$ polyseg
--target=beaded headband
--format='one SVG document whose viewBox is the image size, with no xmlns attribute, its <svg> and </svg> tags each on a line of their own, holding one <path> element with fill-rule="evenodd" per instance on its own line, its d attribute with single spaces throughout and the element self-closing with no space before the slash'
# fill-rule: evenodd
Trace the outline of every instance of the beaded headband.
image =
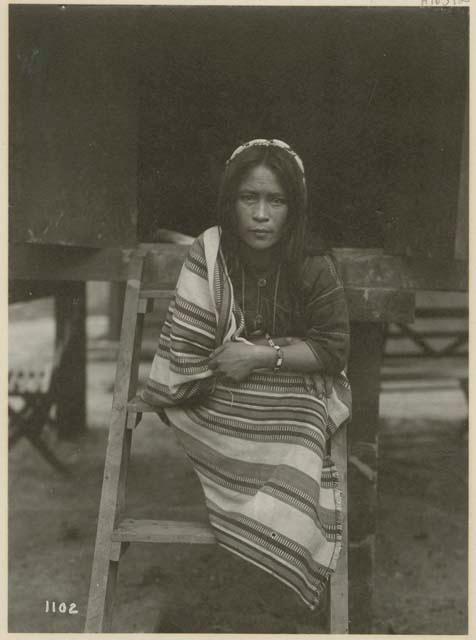
<svg viewBox="0 0 476 640">
<path fill-rule="evenodd" d="M 293 157 L 301 172 L 303 177 L 303 181 L 305 182 L 304 166 L 301 159 L 288 144 L 283 141 L 276 139 L 254 139 L 236 148 L 230 157 L 227 161 L 227 164 L 231 162 L 235 157 L 248 148 L 254 146 L 264 146 L 266 147 L 271 146 L 278 147 L 285 150 L 287 152 Z"/>
</svg>

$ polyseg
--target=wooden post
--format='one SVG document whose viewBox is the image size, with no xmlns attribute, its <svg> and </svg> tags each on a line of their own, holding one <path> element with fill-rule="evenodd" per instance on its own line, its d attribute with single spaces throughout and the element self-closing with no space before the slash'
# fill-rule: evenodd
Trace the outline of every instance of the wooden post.
<svg viewBox="0 0 476 640">
<path fill-rule="evenodd" d="M 340 426 L 332 438 L 331 455 L 339 473 L 342 491 L 343 537 L 343 544 L 335 572 L 330 576 L 329 631 L 332 634 L 347 634 L 349 630 L 349 600 L 348 577 L 348 509 L 347 460 L 348 456 L 347 447 L 347 425 Z"/>
<path fill-rule="evenodd" d="M 66 285 L 59 287 L 55 300 L 56 334 L 56 345 L 65 341 L 65 348 L 59 366 L 57 381 L 58 396 L 57 405 L 58 432 L 62 438 L 73 438 L 86 428 L 86 286 L 84 282 L 71 282 Z"/>
<path fill-rule="evenodd" d="M 353 413 L 352 422 L 348 430 L 349 443 L 348 476 L 349 498 L 349 554 L 350 632 L 363 634 L 372 633 L 372 606 L 377 494 L 377 446 L 379 411 L 380 371 L 383 353 L 384 323 L 354 322 L 351 327 L 351 352 L 349 366 L 349 376 L 352 387 L 353 403 Z"/>
<path fill-rule="evenodd" d="M 119 341 L 120 337 L 123 310 L 125 293 L 125 284 L 122 282 L 111 282 L 110 285 L 108 305 L 108 338 L 111 340 Z"/>
</svg>

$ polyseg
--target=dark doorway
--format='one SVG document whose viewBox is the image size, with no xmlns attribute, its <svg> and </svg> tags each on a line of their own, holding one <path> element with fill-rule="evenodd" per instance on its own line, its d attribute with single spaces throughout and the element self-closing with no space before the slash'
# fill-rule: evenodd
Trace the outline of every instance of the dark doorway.
<svg viewBox="0 0 476 640">
<path fill-rule="evenodd" d="M 152 240 L 158 227 L 170 227 L 194 235 L 214 223 L 216 192 L 223 164 L 236 145 L 253 137 L 278 137 L 290 142 L 303 157 L 310 187 L 312 220 L 333 246 L 383 247 L 406 253 L 409 245 L 430 255 L 450 245 L 456 210 L 463 118 L 467 78 L 467 11 L 446 12 L 417 9 L 374 9 L 275 7 L 156 7 L 145 9 L 141 17 L 139 59 L 140 94 L 139 127 L 139 237 Z"/>
</svg>

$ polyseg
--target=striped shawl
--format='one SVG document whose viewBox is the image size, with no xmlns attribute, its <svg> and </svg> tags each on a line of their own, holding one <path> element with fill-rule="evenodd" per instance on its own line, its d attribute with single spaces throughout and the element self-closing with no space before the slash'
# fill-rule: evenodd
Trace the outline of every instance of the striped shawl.
<svg viewBox="0 0 476 640">
<path fill-rule="evenodd" d="M 326 453 L 328 437 L 350 416 L 350 389 L 344 374 L 335 377 L 331 396 L 318 395 L 313 377 L 291 372 L 256 371 L 244 382 L 234 383 L 217 379 L 208 367 L 209 354 L 219 345 L 228 340 L 240 338 L 244 323 L 241 311 L 234 301 L 233 290 L 220 248 L 219 229 L 213 226 L 200 236 L 193 244 L 182 268 L 174 298 L 170 304 L 143 397 L 147 402 L 164 410 L 193 465 L 203 488 L 210 521 L 219 544 L 274 575 L 297 593 L 312 610 L 316 606 L 330 574 L 335 568 L 342 541 L 341 496 L 336 468 Z"/>
</svg>

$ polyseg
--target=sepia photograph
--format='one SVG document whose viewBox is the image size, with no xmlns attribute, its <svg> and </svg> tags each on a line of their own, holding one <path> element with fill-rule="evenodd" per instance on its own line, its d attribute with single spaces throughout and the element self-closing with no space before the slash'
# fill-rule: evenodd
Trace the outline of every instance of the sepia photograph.
<svg viewBox="0 0 476 640">
<path fill-rule="evenodd" d="M 468 635 L 468 483 L 469 61 L 469 0 L 419 0 L 401 5 L 382 2 L 278 5 L 272 3 L 8 4 L 8 451 L 8 633 L 291 634 Z"/>
</svg>

